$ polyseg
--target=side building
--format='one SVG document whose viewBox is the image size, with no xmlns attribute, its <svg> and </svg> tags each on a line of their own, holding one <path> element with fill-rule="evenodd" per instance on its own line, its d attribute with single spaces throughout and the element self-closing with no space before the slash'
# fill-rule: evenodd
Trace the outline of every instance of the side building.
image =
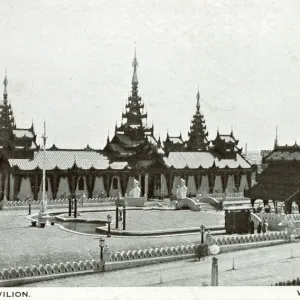
<svg viewBox="0 0 300 300">
<path fill-rule="evenodd" d="M 262 158 L 262 162 L 264 169 L 256 178 L 257 183 L 246 192 L 246 195 L 250 198 L 253 206 L 257 199 L 263 200 L 265 206 L 271 200 L 273 201 L 276 207 L 278 201 L 284 203 L 285 213 L 292 213 L 292 205 L 294 201 L 297 204 L 300 212 L 300 146 L 295 143 L 294 145 L 290 146 L 287 145 L 283 146 L 279 146 L 275 140 L 274 149 L 268 153 Z"/>
<path fill-rule="evenodd" d="M 115 127 L 114 135 L 111 140 L 108 136 L 104 149 L 91 149 L 88 145 L 83 149 L 61 149 L 54 145 L 46 150 L 46 191 L 49 198 L 60 198 L 73 193 L 80 194 L 85 193 L 87 197 L 98 197 L 102 195 L 113 196 L 128 193 L 132 186 L 133 178 L 139 180 L 141 187 L 142 195 L 146 194 L 148 198 L 166 197 L 174 194 L 181 178 L 185 179 L 190 197 L 202 192 L 244 191 L 251 186 L 253 169 L 251 165 L 244 157 L 232 132 L 227 135 L 217 133 L 215 140 L 209 141 L 204 118 L 200 111 L 200 95 L 198 90 L 196 98 L 196 112 L 192 119 L 187 141 L 183 140 L 181 135 L 177 137 L 170 137 L 168 133 L 164 142 L 154 137 L 154 126 L 147 126 L 147 113 L 144 109 L 144 103 L 139 95 L 138 86 L 139 82 L 137 73 L 138 63 L 135 53 L 133 64 L 133 74 L 131 84 L 131 92 L 126 103 L 121 125 Z M 7 146 L 6 155 L 2 156 L 2 178 L 7 178 L 3 181 L 2 192 L 9 199 L 24 199 L 28 194 L 32 194 L 35 199 L 41 198 L 42 171 L 43 165 L 43 153 L 36 144 L 36 137 L 33 127 L 29 129 L 16 129 L 13 121 L 7 125 L 12 127 L 10 135 L 3 134 L 3 145 L 9 143 L 24 147 L 13 149 Z M 3 113 L 3 121 L 9 115 L 10 107 L 7 113 Z M 7 83 L 5 83 L 5 93 L 7 98 Z"/>
</svg>

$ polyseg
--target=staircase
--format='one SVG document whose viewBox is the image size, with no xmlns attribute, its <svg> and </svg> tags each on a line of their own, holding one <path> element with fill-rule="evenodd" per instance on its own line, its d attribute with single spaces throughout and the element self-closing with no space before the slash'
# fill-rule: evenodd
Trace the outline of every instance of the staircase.
<svg viewBox="0 0 300 300">
<path fill-rule="evenodd" d="M 216 211 L 217 209 L 211 205 L 212 204 L 201 202 L 196 203 L 199 205 L 200 205 L 201 211 Z"/>
</svg>

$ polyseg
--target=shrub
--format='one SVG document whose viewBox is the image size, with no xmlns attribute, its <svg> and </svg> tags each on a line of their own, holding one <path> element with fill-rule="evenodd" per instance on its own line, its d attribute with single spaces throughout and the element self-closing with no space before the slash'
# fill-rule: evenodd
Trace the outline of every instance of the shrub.
<svg viewBox="0 0 300 300">
<path fill-rule="evenodd" d="M 277 283 L 275 283 L 275 286 L 300 286 L 300 281 L 299 276 L 298 278 L 291 281 L 292 280 L 289 280 L 281 282 L 281 281 Z"/>
<path fill-rule="evenodd" d="M 197 245 L 195 248 L 195 254 L 197 259 L 200 260 L 200 259 L 206 257 L 204 256 L 208 256 L 208 245 L 206 244 L 200 244 L 202 245 Z"/>
</svg>

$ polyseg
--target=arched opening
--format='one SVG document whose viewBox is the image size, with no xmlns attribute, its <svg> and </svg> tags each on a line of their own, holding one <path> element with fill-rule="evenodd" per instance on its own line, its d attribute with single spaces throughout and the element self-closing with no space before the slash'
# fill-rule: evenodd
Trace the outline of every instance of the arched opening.
<svg viewBox="0 0 300 300">
<path fill-rule="evenodd" d="M 48 184 L 48 181 L 46 178 L 45 183 L 45 190 L 47 193 L 49 188 Z"/>
<path fill-rule="evenodd" d="M 118 189 L 118 178 L 117 177 L 113 177 L 112 185 L 112 189 Z"/>
<path fill-rule="evenodd" d="M 84 190 L 84 178 L 82 177 L 81 176 L 78 182 L 78 190 Z"/>
</svg>

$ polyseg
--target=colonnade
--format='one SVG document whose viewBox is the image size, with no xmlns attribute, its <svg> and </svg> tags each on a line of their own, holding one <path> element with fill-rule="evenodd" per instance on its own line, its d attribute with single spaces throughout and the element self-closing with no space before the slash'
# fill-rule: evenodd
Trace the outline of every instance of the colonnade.
<svg viewBox="0 0 300 300">
<path fill-rule="evenodd" d="M 84 174 L 52 174 L 47 173 L 46 184 L 46 191 L 48 199 L 57 198 L 61 198 L 72 193 L 83 194 L 90 198 L 104 197 L 106 196 L 115 197 L 120 194 L 123 196 L 131 190 L 132 186 L 133 178 L 137 179 L 140 183 L 142 197 L 145 193 L 148 198 L 166 197 L 175 194 L 181 178 L 185 179 L 187 188 L 187 195 L 194 196 L 198 193 L 206 192 L 207 193 L 221 192 L 228 191 L 226 192 L 243 191 L 251 186 L 252 173 L 226 174 L 213 174 L 209 173 L 197 174 L 191 174 L 184 172 L 149 173 L 137 174 L 124 173 Z M 5 191 L 8 199 L 24 199 L 31 193 L 36 200 L 41 198 L 42 185 L 41 174 L 11 174 L 9 179 L 7 176 L 6 181 L 0 180 L 6 187 L 2 186 Z"/>
</svg>

